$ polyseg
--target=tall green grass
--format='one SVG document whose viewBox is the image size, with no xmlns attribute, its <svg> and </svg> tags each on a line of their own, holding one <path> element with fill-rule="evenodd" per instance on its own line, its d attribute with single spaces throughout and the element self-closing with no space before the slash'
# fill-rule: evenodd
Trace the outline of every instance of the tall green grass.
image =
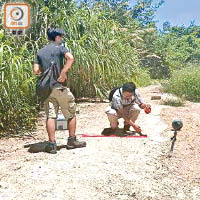
<svg viewBox="0 0 200 200">
<path fill-rule="evenodd" d="M 35 52 L 35 47 L 33 43 L 25 40 L 20 40 L 16 38 L 3 35 L 3 31 L 1 31 L 0 56 L 0 133 L 0 137 L 5 132 L 12 134 L 15 134 L 27 129 L 33 128 L 36 120 L 36 116 L 37 112 L 36 108 L 35 87 L 35 79 L 32 73 L 32 65 Z"/>
<path fill-rule="evenodd" d="M 199 66 L 197 65 L 195 66 L 189 66 L 180 70 L 175 71 L 172 73 L 172 77 L 170 78 L 168 83 L 164 85 L 165 91 L 168 92 L 169 92 L 178 96 L 186 99 L 191 101 L 198 102 L 200 101 L 200 73 Z"/>
<path fill-rule="evenodd" d="M 139 59 L 137 49 L 132 46 L 131 38 L 129 34 L 121 30 L 121 25 L 114 21 L 106 19 L 92 11 L 88 10 L 82 10 L 69 17 L 65 29 L 67 34 L 66 43 L 73 51 L 76 61 L 69 75 L 70 86 L 75 96 L 89 96 L 91 97 L 98 96 L 102 97 L 107 95 L 107 91 L 113 87 L 113 86 L 120 85 L 127 81 L 134 81 L 138 86 L 150 84 L 150 76 L 146 71 L 139 68 Z"/>
</svg>

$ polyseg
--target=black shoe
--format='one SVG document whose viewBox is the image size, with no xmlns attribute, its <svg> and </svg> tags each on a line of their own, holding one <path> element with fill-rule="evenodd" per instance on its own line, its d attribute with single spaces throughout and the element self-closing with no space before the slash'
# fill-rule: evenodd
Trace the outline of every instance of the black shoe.
<svg viewBox="0 0 200 200">
<path fill-rule="evenodd" d="M 116 133 L 117 128 L 115 129 L 109 128 L 105 128 L 102 132 L 101 134 L 105 136 L 115 135 Z"/>
<path fill-rule="evenodd" d="M 68 140 L 66 148 L 69 149 L 79 148 L 86 147 L 86 142 L 82 141 L 78 141 L 76 138 L 76 136 L 72 136 L 74 137 L 69 137 Z"/>
<path fill-rule="evenodd" d="M 45 147 L 46 152 L 53 154 L 56 154 L 57 152 L 57 147 L 56 142 L 49 142 L 51 143 L 47 144 L 46 149 Z"/>
<path fill-rule="evenodd" d="M 125 132 L 130 131 L 130 125 L 124 125 L 124 133 L 127 133 Z"/>
</svg>

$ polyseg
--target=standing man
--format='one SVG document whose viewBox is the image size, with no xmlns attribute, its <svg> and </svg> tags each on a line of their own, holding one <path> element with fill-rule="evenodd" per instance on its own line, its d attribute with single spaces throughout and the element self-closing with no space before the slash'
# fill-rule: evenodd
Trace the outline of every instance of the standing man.
<svg viewBox="0 0 200 200">
<path fill-rule="evenodd" d="M 64 36 L 64 32 L 60 29 L 56 28 L 57 29 L 48 29 L 47 33 L 49 41 L 49 44 L 48 44 L 38 51 L 34 64 L 33 71 L 36 76 L 41 74 L 41 78 L 44 72 L 48 71 L 51 66 L 52 62 L 56 63 L 56 73 L 52 73 L 50 78 L 51 82 L 51 86 L 53 86 L 49 95 L 44 101 L 45 111 L 47 117 L 46 124 L 46 129 L 48 133 L 49 140 L 49 144 L 47 146 L 46 151 L 53 154 L 57 153 L 56 149 L 55 128 L 55 119 L 57 118 L 59 107 L 60 107 L 62 112 L 64 116 L 68 122 L 69 136 L 67 144 L 67 149 L 80 148 L 86 146 L 86 142 L 81 142 L 77 140 L 75 135 L 76 125 L 76 118 L 75 114 L 76 112 L 76 108 L 75 99 L 69 88 L 63 86 L 67 79 L 67 73 L 71 67 L 74 61 L 74 58 L 69 49 L 62 46 L 62 40 Z M 64 60 L 66 61 L 64 65 Z"/>
<path fill-rule="evenodd" d="M 106 113 L 108 117 L 112 131 L 111 130 L 111 134 L 116 133 L 115 132 L 118 127 L 118 119 L 123 117 L 124 121 L 124 132 L 129 131 L 130 125 L 134 128 L 136 132 L 141 133 L 141 128 L 135 122 L 137 119 L 140 113 L 141 109 L 145 109 L 144 110 L 147 114 L 151 112 L 151 107 L 149 104 L 145 104 L 139 94 L 134 83 L 133 82 L 129 82 L 124 84 L 121 88 L 117 88 L 112 97 L 111 106 L 110 105 L 107 109 L 106 107 Z"/>
</svg>

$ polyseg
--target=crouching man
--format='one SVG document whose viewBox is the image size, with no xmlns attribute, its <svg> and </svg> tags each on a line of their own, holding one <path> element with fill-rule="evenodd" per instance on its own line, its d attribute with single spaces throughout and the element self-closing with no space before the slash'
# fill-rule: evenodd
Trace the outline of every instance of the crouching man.
<svg viewBox="0 0 200 200">
<path fill-rule="evenodd" d="M 118 119 L 123 117 L 124 121 L 124 133 L 125 133 L 130 130 L 131 125 L 137 133 L 141 133 L 141 128 L 135 123 L 140 113 L 141 109 L 144 109 L 145 113 L 147 113 L 147 114 L 151 112 L 151 107 L 149 104 L 145 104 L 139 94 L 134 83 L 133 82 L 129 82 L 124 84 L 121 88 L 118 88 L 114 90 L 112 96 L 108 98 L 111 100 L 111 106 L 107 107 L 105 111 L 108 117 L 109 123 L 110 121 L 111 130 L 111 134 L 114 134 L 118 127 Z"/>
<path fill-rule="evenodd" d="M 67 74 L 71 67 L 74 61 L 74 58 L 72 54 L 70 49 L 66 48 L 61 45 L 63 40 L 64 32 L 60 29 L 48 29 L 47 36 L 48 34 L 49 43 L 39 50 L 36 57 L 33 69 L 34 75 L 40 75 L 39 84 L 41 81 L 40 89 L 38 89 L 38 94 L 40 94 L 44 102 L 45 110 L 47 118 L 46 123 L 46 129 L 48 133 L 49 140 L 49 144 L 47 146 L 46 151 L 53 154 L 57 153 L 55 134 L 55 120 L 57 117 L 59 108 L 61 108 L 62 113 L 68 121 L 69 136 L 67 144 L 67 149 L 70 149 L 84 147 L 86 146 L 86 142 L 82 142 L 77 140 L 75 135 L 76 125 L 76 108 L 75 99 L 69 88 L 65 86 L 67 79 Z M 45 88 L 51 87 L 50 93 Z M 43 84 L 45 86 L 43 89 Z"/>
</svg>

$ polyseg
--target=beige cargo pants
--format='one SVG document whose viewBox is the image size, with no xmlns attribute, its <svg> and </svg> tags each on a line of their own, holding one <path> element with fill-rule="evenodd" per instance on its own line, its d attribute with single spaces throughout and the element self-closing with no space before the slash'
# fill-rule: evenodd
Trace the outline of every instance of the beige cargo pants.
<svg viewBox="0 0 200 200">
<path fill-rule="evenodd" d="M 124 107 L 121 115 L 118 114 L 116 110 L 111 108 L 111 106 L 107 107 L 105 111 L 106 115 L 107 114 L 109 122 L 110 122 L 111 128 L 113 128 L 113 129 L 118 127 L 118 119 L 121 118 L 125 118 L 125 117 L 134 122 L 136 121 L 139 115 L 141 110 L 139 106 L 136 104 L 132 104 Z M 125 124 L 126 126 L 126 123 Z"/>
<path fill-rule="evenodd" d="M 44 105 L 45 111 L 47 118 L 57 118 L 59 108 L 61 108 L 61 110 L 65 118 L 66 119 L 70 119 L 74 117 L 76 113 L 76 106 L 75 99 L 69 88 L 65 87 L 67 88 L 58 89 L 60 88 L 53 88 L 51 93 L 49 97 L 45 100 Z"/>
</svg>

